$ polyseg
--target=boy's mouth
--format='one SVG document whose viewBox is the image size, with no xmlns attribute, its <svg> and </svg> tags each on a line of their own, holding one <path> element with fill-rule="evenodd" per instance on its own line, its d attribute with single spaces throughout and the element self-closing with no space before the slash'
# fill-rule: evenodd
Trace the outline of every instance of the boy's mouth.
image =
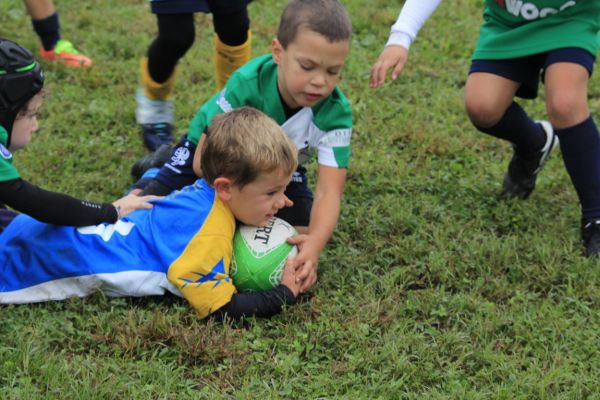
<svg viewBox="0 0 600 400">
<path fill-rule="evenodd" d="M 321 94 L 315 93 L 305 93 L 306 98 L 311 101 L 314 101 L 319 99 L 323 96 Z"/>
</svg>

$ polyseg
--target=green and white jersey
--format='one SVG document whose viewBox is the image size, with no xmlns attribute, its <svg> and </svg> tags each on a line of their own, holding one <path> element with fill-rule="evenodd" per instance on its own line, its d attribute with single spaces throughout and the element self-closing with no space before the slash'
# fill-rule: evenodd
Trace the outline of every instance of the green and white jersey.
<svg viewBox="0 0 600 400">
<path fill-rule="evenodd" d="M 13 165 L 13 158 L 12 153 L 8 150 L 7 146 L 8 138 L 8 134 L 6 130 L 0 125 L 0 182 L 2 182 L 19 178 L 20 176 L 17 170 Z"/>
<path fill-rule="evenodd" d="M 600 0 L 485 0 L 484 20 L 474 54 L 472 59 L 505 59 L 521 57 L 566 47 L 575 47 L 585 49 L 595 57 L 598 52 L 599 40 L 598 33 L 600 29 Z"/>
<path fill-rule="evenodd" d="M 303 108 L 287 120 L 277 87 L 277 66 L 269 54 L 253 59 L 234 73 L 229 79 L 224 89 L 212 97 L 202 106 L 193 119 L 188 129 L 188 139 L 196 144 L 214 116 L 244 106 L 250 106 L 260 110 L 280 124 L 286 133 L 295 143 L 299 151 L 299 163 L 303 164 L 311 158 L 316 150 L 318 154 L 318 161 L 320 165 L 343 168 L 348 166 L 350 154 L 350 145 L 352 130 L 352 116 L 350 104 L 340 89 L 336 87 L 331 95 L 312 106 Z"/>
</svg>

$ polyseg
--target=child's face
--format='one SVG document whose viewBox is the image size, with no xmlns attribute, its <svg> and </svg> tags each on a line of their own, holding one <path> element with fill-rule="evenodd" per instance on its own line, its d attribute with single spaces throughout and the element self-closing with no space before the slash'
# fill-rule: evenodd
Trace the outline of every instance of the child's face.
<svg viewBox="0 0 600 400">
<path fill-rule="evenodd" d="M 254 181 L 246 185 L 241 188 L 234 184 L 231 186 L 227 203 L 234 216 L 241 222 L 247 225 L 258 226 L 264 226 L 279 210 L 285 206 L 287 198 L 284 194 L 285 189 L 290 182 L 291 176 L 277 170 L 272 172 L 262 174 Z"/>
<path fill-rule="evenodd" d="M 349 50 L 349 41 L 330 42 L 323 36 L 313 31 L 304 29 L 297 33 L 295 40 L 284 49 L 277 39 L 273 39 L 272 48 L 273 59 L 278 65 L 278 88 L 285 103 L 291 108 L 304 107 L 309 107 L 331 94 L 337 84 L 344 62 Z"/>
<path fill-rule="evenodd" d="M 43 98 L 41 93 L 38 93 L 29 101 L 24 112 L 20 112 L 15 120 L 13 125 L 9 150 L 14 151 L 24 147 L 29 143 L 33 132 L 37 131 L 38 127 L 37 114 L 42 102 Z"/>
</svg>

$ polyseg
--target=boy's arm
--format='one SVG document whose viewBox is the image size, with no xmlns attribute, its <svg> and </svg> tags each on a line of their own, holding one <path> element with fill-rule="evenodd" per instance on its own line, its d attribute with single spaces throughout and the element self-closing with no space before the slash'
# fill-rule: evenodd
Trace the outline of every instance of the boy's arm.
<svg viewBox="0 0 600 400">
<path fill-rule="evenodd" d="M 5 204 L 16 210 L 28 215 L 42 222 L 58 225 L 79 226 L 96 225 L 103 222 L 115 223 L 120 215 L 114 205 L 107 203 L 97 203 L 79 199 L 60 193 L 44 190 L 20 178 L 8 181 L 0 182 L 0 202 Z"/>
<path fill-rule="evenodd" d="M 230 258 L 223 255 L 231 253 L 231 238 L 218 235 L 205 235 L 201 234 L 193 237 L 184 250 L 169 267 L 167 275 L 169 282 L 178 288 L 182 295 L 197 311 L 201 319 L 210 315 L 219 316 L 226 314 L 234 318 L 249 316 L 267 317 L 279 313 L 285 304 L 294 304 L 299 287 L 295 282 L 295 264 L 293 259 L 287 261 L 281 283 L 278 287 L 268 291 L 253 293 L 236 293 L 236 289 L 228 273 Z"/>
<path fill-rule="evenodd" d="M 221 320 L 226 317 L 237 319 L 254 316 L 259 317 L 270 317 L 281 312 L 284 305 L 293 305 L 296 301 L 296 295 L 286 286 L 282 284 L 273 289 L 259 292 L 241 293 L 237 293 L 232 296 L 231 301 L 218 310 L 212 313 L 209 317 Z"/>
<path fill-rule="evenodd" d="M 280 285 L 270 290 L 260 292 L 248 293 L 237 293 L 232 296 L 231 301 L 209 316 L 220 320 L 227 316 L 234 319 L 239 319 L 243 317 L 255 316 L 260 317 L 269 317 L 281 312 L 284 305 L 292 305 L 296 303 L 296 297 L 300 291 L 300 286 L 296 280 L 296 258 L 289 258 L 286 262 Z"/>
<path fill-rule="evenodd" d="M 376 62 L 371 69 L 371 74 L 370 87 L 378 87 L 384 83 L 386 74 L 389 68 L 393 68 L 392 73 L 392 79 L 395 80 L 401 72 L 405 64 L 408 57 L 408 50 L 415 39 L 419 31 L 427 20 L 439 5 L 442 0 L 407 0 L 402 8 L 396 23 L 392 26 L 389 38 L 384 49 Z"/>
<path fill-rule="evenodd" d="M 307 290 L 317 281 L 317 270 L 319 255 L 335 230 L 340 212 L 340 207 L 346 179 L 347 169 L 339 168 L 319 165 L 317 182 L 308 230 L 308 234 L 302 234 L 292 237 L 287 241 L 298 246 L 299 253 L 296 259 L 300 267 L 297 273 L 297 279 L 301 284 L 301 293 Z"/>
</svg>

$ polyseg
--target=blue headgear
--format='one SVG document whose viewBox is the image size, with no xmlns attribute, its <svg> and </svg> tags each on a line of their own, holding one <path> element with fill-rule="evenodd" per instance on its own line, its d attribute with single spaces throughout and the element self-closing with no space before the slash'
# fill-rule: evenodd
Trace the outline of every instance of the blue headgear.
<svg viewBox="0 0 600 400">
<path fill-rule="evenodd" d="M 44 74 L 40 65 L 34 58 L 31 52 L 16 43 L 6 39 L 0 38 L 0 124 L 8 133 L 8 139 L 7 148 L 10 144 L 10 140 L 13 124 L 18 112 L 26 105 L 28 101 L 42 89 L 44 81 Z"/>
</svg>

